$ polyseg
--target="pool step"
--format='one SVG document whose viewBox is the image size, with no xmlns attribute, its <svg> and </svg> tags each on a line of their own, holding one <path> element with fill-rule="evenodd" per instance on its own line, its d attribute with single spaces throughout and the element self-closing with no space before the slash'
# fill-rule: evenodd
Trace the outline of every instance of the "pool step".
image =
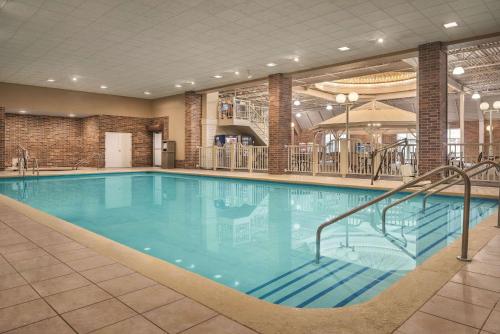
<svg viewBox="0 0 500 334">
<path fill-rule="evenodd" d="M 393 272 L 385 272 L 356 264 L 339 260 L 323 257 L 319 264 L 308 262 L 261 285 L 247 292 L 247 293 L 256 297 L 273 303 L 296 307 L 338 307 L 362 300 L 368 296 L 377 293 L 398 278 L 401 273 Z"/>
</svg>

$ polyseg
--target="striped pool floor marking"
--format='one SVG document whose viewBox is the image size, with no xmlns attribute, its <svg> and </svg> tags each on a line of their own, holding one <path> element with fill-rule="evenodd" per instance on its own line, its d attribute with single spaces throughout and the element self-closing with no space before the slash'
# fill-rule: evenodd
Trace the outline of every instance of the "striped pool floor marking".
<svg viewBox="0 0 500 334">
<path fill-rule="evenodd" d="M 315 260 L 310 260 L 312 261 L 307 262 L 302 265 L 282 274 L 258 286 L 246 292 L 246 294 L 251 294 L 275 282 L 293 273 L 298 271 L 311 264 L 315 263 Z M 324 257 L 322 256 L 321 255 L 320 259 Z"/>
<path fill-rule="evenodd" d="M 261 299 L 262 299 L 266 298 L 275 293 L 283 289 L 300 280 L 306 277 L 311 274 L 312 274 L 338 261 L 337 259 L 334 259 L 314 269 L 291 280 L 272 290 L 259 297 Z"/>
<path fill-rule="evenodd" d="M 458 232 L 462 227 L 463 226 L 459 226 L 459 227 L 445 235 L 441 238 L 437 240 L 431 244 L 426 247 L 425 249 L 421 250 L 420 254 L 418 255 L 420 256 L 424 254 L 437 245 L 447 239 L 447 238 L 452 236 Z M 488 208 L 488 210 L 494 208 L 497 204 L 498 203 L 494 203 L 493 205 Z M 482 215 L 479 214 L 474 217 L 471 219 L 476 219 L 482 216 Z"/>
<path fill-rule="evenodd" d="M 300 308 L 304 307 L 321 297 L 335 289 L 341 286 L 355 277 L 361 274 L 369 269 L 368 267 L 364 267 L 359 270 L 355 272 L 341 280 L 337 282 L 328 288 L 316 294 L 296 306 Z"/>
<path fill-rule="evenodd" d="M 341 307 L 346 305 L 372 288 L 381 283 L 386 279 L 398 271 L 394 270 L 391 270 L 393 271 L 386 272 L 381 275 L 371 282 L 355 292 L 343 300 L 338 303 L 334 306 L 332 307 Z"/>
<path fill-rule="evenodd" d="M 448 220 L 443 223 L 439 225 L 438 225 L 424 233 L 420 235 L 418 235 L 417 240 L 420 240 L 424 238 L 437 230 L 442 227 L 448 224 L 449 224 L 450 221 Z M 479 207 L 486 202 L 480 202 L 470 209 L 470 211 L 473 211 L 475 209 Z M 442 216 L 442 215 L 437 217 L 435 219 L 443 217 Z M 457 218 L 457 215 L 454 215 L 456 216 L 451 219 L 453 219 Z M 425 224 L 426 225 L 429 223 Z M 423 224 L 422 227 L 424 226 Z"/>
<path fill-rule="evenodd" d="M 279 304 L 280 304 L 289 299 L 297 294 L 322 281 L 326 278 L 331 276 L 351 265 L 351 263 L 346 263 L 340 267 L 322 276 L 295 290 L 275 301 L 274 303 Z M 368 269 L 367 267 L 363 269 Z"/>
</svg>

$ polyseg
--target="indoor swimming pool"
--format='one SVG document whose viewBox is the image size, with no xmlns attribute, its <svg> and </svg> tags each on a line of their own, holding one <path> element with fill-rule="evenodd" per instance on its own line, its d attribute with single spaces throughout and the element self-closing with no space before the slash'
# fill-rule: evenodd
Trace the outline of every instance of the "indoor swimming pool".
<svg viewBox="0 0 500 334">
<path fill-rule="evenodd" d="M 321 308 L 340 307 L 364 302 L 375 296 L 461 235 L 463 197 L 433 196 L 428 202 L 426 210 L 422 210 L 422 197 L 418 196 L 388 211 L 386 236 L 381 231 L 381 212 L 386 205 L 403 196 L 398 194 L 325 229 L 322 235 L 322 257 L 319 264 L 314 263 L 316 228 L 325 221 L 380 195 L 381 191 L 335 187 L 305 185 L 152 172 L 138 172 L 25 178 L 0 178 L 0 193 L 115 241 L 252 296 L 272 303 L 293 307 Z M 475 225 L 496 210 L 497 200 L 473 198 L 471 202 L 471 226 Z"/>
</svg>

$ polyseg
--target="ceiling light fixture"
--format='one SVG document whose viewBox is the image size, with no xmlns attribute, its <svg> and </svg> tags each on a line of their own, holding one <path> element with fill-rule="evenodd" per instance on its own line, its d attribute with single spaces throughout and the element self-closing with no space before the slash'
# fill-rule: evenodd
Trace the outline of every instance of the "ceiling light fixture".
<svg viewBox="0 0 500 334">
<path fill-rule="evenodd" d="M 147 91 L 144 91 L 144 94 L 147 95 L 151 95 L 151 92 Z"/>
<path fill-rule="evenodd" d="M 495 101 L 493 104 L 493 109 L 500 110 L 500 101 Z"/>
<path fill-rule="evenodd" d="M 55 79 L 50 78 L 46 80 L 48 81 L 47 82 L 53 83 L 54 81 L 55 83 Z"/>
<path fill-rule="evenodd" d="M 302 116 L 300 112 L 298 112 L 298 114 L 297 112 L 295 116 L 298 118 L 300 118 Z"/>
<path fill-rule="evenodd" d="M 237 77 L 240 73 L 239 71 L 235 71 L 234 73 Z"/>
<path fill-rule="evenodd" d="M 473 93 L 471 98 L 475 100 L 477 100 L 481 98 L 481 95 L 477 92 L 475 92 Z"/>
<path fill-rule="evenodd" d="M 223 76 L 219 74 L 217 74 L 212 77 L 218 79 L 223 78 Z"/>
<path fill-rule="evenodd" d="M 76 116 L 76 115 L 72 113 L 71 112 L 68 116 L 72 118 Z"/>
<path fill-rule="evenodd" d="M 300 60 L 301 59 L 297 56 L 296 55 L 293 59 L 294 62 L 299 62 Z"/>
<path fill-rule="evenodd" d="M 24 114 L 28 111 L 25 110 L 19 110 L 19 113 Z"/>
<path fill-rule="evenodd" d="M 101 85 L 100 88 L 102 89 L 106 89 L 109 88 L 105 85 Z"/>
<path fill-rule="evenodd" d="M 330 104 L 329 103 L 326 107 L 326 110 L 330 110 L 329 111 L 333 110 L 333 106 Z"/>
<path fill-rule="evenodd" d="M 175 84 L 175 87 L 178 88 L 182 88 L 182 85 L 180 84 Z"/>
<path fill-rule="evenodd" d="M 447 29 L 451 28 L 456 27 L 458 26 L 457 22 L 454 21 L 454 22 L 445 23 L 443 26 Z"/>
<path fill-rule="evenodd" d="M 482 102 L 480 105 L 480 110 L 485 111 L 489 110 L 489 103 L 487 102 Z"/>
<path fill-rule="evenodd" d="M 78 81 L 78 77 L 74 76 L 70 79 L 74 82 Z"/>
<path fill-rule="evenodd" d="M 346 51 L 350 50 L 350 48 L 346 46 L 341 46 L 343 47 L 339 47 L 338 50 L 342 51 Z"/>
<path fill-rule="evenodd" d="M 377 41 L 377 43 L 382 44 L 384 41 L 384 39 L 382 38 L 378 38 Z"/>
<path fill-rule="evenodd" d="M 195 85 L 195 82 L 193 81 L 190 82 L 191 85 Z"/>
<path fill-rule="evenodd" d="M 268 67 L 273 67 L 277 66 L 277 64 L 272 62 L 268 63 L 265 65 Z"/>
<path fill-rule="evenodd" d="M 300 106 L 301 104 L 302 103 L 298 100 L 294 100 L 293 104 L 295 105 L 293 106 Z"/>
<path fill-rule="evenodd" d="M 458 66 L 454 68 L 452 72 L 453 75 L 461 75 L 465 73 L 463 72 L 465 72 L 463 67 L 459 66 Z"/>
</svg>

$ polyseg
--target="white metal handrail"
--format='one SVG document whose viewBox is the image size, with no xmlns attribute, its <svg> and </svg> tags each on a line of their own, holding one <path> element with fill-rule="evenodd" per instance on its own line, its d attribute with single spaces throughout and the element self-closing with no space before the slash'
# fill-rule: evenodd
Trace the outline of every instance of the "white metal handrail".
<svg viewBox="0 0 500 334">
<path fill-rule="evenodd" d="M 471 185 L 470 180 L 466 172 L 454 166 L 441 166 L 411 181 L 381 195 L 365 203 L 321 224 L 317 229 L 316 234 L 316 263 L 319 263 L 321 250 L 321 234 L 324 229 L 329 226 L 336 223 L 341 220 L 350 216 L 397 193 L 416 185 L 421 182 L 433 176 L 446 171 L 452 171 L 458 174 L 462 177 L 464 184 L 464 199 L 463 222 L 462 244 L 461 255 L 457 258 L 460 260 L 467 261 L 468 245 L 469 220 L 470 210 L 470 201 Z M 442 183 L 435 183 L 434 186 L 436 186 Z"/>
</svg>

